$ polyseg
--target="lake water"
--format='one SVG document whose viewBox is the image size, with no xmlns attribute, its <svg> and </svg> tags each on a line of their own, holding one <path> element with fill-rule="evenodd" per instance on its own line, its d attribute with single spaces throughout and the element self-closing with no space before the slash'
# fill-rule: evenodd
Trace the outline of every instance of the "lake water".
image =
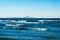
<svg viewBox="0 0 60 40">
<path fill-rule="evenodd" d="M 44 31 L 40 30 L 19 30 L 13 29 L 10 27 L 0 26 L 0 40 L 60 40 L 60 26 L 53 25 L 43 24 L 38 24 L 40 25 L 27 26 L 24 27 L 38 28 L 46 28 L 48 29 Z M 18 28 L 20 27 L 15 27 Z"/>
</svg>

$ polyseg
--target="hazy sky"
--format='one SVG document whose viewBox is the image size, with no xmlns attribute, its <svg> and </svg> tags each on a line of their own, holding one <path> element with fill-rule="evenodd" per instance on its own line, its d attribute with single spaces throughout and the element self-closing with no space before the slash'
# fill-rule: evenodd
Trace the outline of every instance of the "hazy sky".
<svg viewBox="0 0 60 40">
<path fill-rule="evenodd" d="M 27 16 L 36 17 L 60 17 L 60 0 L 0 0 L 0 17 L 17 17 L 22 16 L 23 17 Z"/>
</svg>

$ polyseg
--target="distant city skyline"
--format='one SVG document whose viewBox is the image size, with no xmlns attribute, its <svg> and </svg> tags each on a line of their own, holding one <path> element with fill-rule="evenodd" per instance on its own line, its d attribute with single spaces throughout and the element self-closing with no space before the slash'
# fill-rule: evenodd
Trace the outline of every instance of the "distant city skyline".
<svg viewBox="0 0 60 40">
<path fill-rule="evenodd" d="M 33 17 L 46 18 L 60 18 L 60 0 L 0 0 L 0 17 L 27 17 L 25 16 Z"/>
</svg>

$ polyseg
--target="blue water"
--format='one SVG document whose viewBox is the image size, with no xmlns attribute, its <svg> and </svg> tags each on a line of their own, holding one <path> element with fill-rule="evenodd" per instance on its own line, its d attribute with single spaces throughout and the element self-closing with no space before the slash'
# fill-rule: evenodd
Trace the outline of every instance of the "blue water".
<svg viewBox="0 0 60 40">
<path fill-rule="evenodd" d="M 17 30 L 13 29 L 10 27 L 0 26 L 0 38 L 3 38 L 1 39 L 5 38 L 9 38 L 15 40 L 60 40 L 60 27 L 59 29 L 60 26 L 52 25 L 42 24 L 37 25 L 30 26 L 28 27 L 34 28 L 34 27 L 37 28 L 47 28 L 49 29 L 45 31 L 33 30 Z M 18 28 L 20 27 L 15 27 Z M 29 26 L 25 26 L 27 27 Z"/>
</svg>

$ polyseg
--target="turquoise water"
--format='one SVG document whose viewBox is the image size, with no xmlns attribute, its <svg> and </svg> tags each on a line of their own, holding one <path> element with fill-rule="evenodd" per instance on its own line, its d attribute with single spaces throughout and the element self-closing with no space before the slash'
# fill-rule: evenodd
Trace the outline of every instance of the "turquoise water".
<svg viewBox="0 0 60 40">
<path fill-rule="evenodd" d="M 12 40 L 60 40 L 60 27 L 59 29 L 60 26 L 52 25 L 42 24 L 44 25 L 41 24 L 37 25 L 30 26 L 28 27 L 35 28 L 47 28 L 47 30 L 46 31 L 36 30 L 25 30 L 21 29 L 23 30 L 17 30 L 11 28 L 13 27 L 8 27 L 0 26 L 0 38 L 1 40 L 5 38 L 10 38 Z M 24 26 L 27 27 L 29 26 Z M 18 28 L 20 27 L 15 27 Z"/>
</svg>

